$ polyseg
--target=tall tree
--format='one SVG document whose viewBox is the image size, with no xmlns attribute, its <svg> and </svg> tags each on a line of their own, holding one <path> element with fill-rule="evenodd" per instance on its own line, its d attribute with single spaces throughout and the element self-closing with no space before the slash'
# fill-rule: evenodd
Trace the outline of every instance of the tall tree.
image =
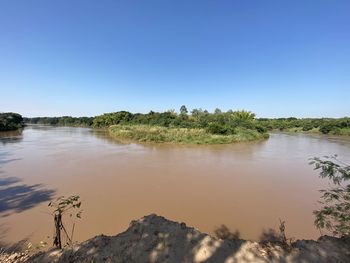
<svg viewBox="0 0 350 263">
<path fill-rule="evenodd" d="M 180 114 L 184 116 L 186 116 L 188 113 L 188 111 L 185 105 L 182 105 L 180 108 Z"/>
<path fill-rule="evenodd" d="M 214 111 L 214 114 L 218 115 L 222 113 L 222 111 L 218 108 L 217 107 Z"/>
</svg>

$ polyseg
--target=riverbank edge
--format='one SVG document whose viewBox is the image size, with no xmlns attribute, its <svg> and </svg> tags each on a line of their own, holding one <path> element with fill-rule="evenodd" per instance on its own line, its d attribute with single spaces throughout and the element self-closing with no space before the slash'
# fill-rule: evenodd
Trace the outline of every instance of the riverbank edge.
<svg viewBox="0 0 350 263">
<path fill-rule="evenodd" d="M 336 134 L 332 132 L 325 134 L 319 131 L 318 127 L 308 131 L 303 131 L 302 128 L 298 127 L 300 128 L 291 128 L 280 130 L 281 129 L 276 129 L 268 130 L 264 137 L 260 139 L 252 140 L 244 140 L 247 142 L 252 142 L 257 141 L 264 140 L 269 138 L 269 134 L 279 133 L 292 134 L 318 135 L 325 136 L 337 136 L 346 138 L 350 138 L 350 129 L 342 129 L 345 131 L 344 133 Z M 27 122 L 26 122 L 22 128 L 16 129 L 18 130 L 22 130 L 26 127 L 29 126 L 38 126 L 59 127 L 64 127 L 83 128 L 87 128 L 95 130 L 106 130 L 108 131 L 110 127 L 115 126 L 113 125 L 109 127 L 94 127 L 86 125 L 62 125 L 40 124 L 35 124 Z M 245 142 L 243 141 L 235 141 L 231 143 L 240 142 Z M 5 131 L 0 131 L 0 134 L 7 132 Z M 191 144 L 196 145 L 196 142 Z M 130 142 L 134 141 L 136 140 L 130 140 Z M 16 131 L 14 130 L 9 130 L 12 131 Z M 140 142 L 142 141 L 138 141 L 136 142 Z M 182 143 L 178 143 L 176 144 L 180 144 Z M 183 143 L 181 144 L 185 144 L 187 143 Z M 128 140 L 123 139 L 126 141 Z M 159 142 L 162 143 L 164 142 Z"/>
<path fill-rule="evenodd" d="M 13 127 L 4 129 L 0 129 L 0 133 L 4 134 L 8 132 L 23 131 L 23 130 L 27 125 L 23 123 L 23 124 L 18 125 L 17 127 Z"/>
<path fill-rule="evenodd" d="M 278 132 L 287 133 L 306 134 L 316 135 L 333 136 L 350 137 L 350 129 L 348 128 L 339 129 L 337 132 L 331 131 L 328 133 L 322 133 L 319 128 L 314 128 L 310 130 L 304 131 L 302 127 L 297 127 L 299 128 L 293 127 L 295 128 L 289 128 L 281 130 L 279 129 L 275 129 L 268 131 L 278 133 Z"/>
<path fill-rule="evenodd" d="M 132 141 L 142 143 L 161 143 L 178 144 L 201 145 L 212 144 L 210 145 L 219 144 L 230 144 L 240 142 L 248 142 L 264 140 L 269 138 L 269 133 L 259 133 L 258 131 L 241 128 L 238 128 L 236 133 L 231 135 L 221 135 L 208 133 L 205 129 L 183 128 L 174 128 L 158 126 L 142 125 L 111 125 L 108 129 L 110 135 L 115 138 L 126 141 Z"/>
<path fill-rule="evenodd" d="M 1 262 L 16 263 L 46 263 L 51 262 L 62 263 L 75 262 L 79 263 L 86 262 L 167 262 L 171 263 L 180 262 L 319 262 L 348 262 L 350 255 L 350 237 L 342 238 L 323 236 L 316 240 L 299 240 L 287 245 L 280 242 L 256 242 L 235 238 L 222 240 L 211 236 L 185 224 L 169 220 L 155 214 L 151 214 L 140 219 L 132 221 L 127 230 L 114 236 L 108 236 L 102 235 L 94 237 L 73 247 L 65 248 L 61 250 L 52 249 L 29 256 L 22 253 L 7 254 L 3 252 L 0 256 Z"/>
</svg>

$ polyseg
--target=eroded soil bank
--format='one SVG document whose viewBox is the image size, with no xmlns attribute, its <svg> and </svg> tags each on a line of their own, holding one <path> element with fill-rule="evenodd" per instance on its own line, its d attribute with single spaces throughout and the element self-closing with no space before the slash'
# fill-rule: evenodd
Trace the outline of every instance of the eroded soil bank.
<svg viewBox="0 0 350 263">
<path fill-rule="evenodd" d="M 224 240 L 215 238 L 183 223 L 174 222 L 163 217 L 153 214 L 131 222 L 129 227 L 126 231 L 115 236 L 97 236 L 82 243 L 73 248 L 68 248 L 61 250 L 54 249 L 36 254 L 30 257 L 26 256 L 22 257 L 18 254 L 10 255 L 3 254 L 2 262 L 16 263 L 55 262 L 59 263 L 78 262 L 127 262 L 131 263 L 150 262 L 224 262 L 311 262 L 319 263 L 327 262 L 349 262 L 350 256 L 350 238 L 339 238 L 323 236 L 316 241 L 312 240 L 298 240 L 289 246 L 285 246 L 281 243 L 255 242 L 239 239 Z"/>
</svg>

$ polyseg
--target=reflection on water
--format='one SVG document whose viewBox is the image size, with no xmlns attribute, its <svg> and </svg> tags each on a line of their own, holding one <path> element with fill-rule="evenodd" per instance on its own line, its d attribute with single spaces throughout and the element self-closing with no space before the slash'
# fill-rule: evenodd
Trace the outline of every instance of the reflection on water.
<svg viewBox="0 0 350 263">
<path fill-rule="evenodd" d="M 14 131 L 0 131 L 0 144 L 4 145 L 8 143 L 16 143 L 21 141 L 22 139 L 22 129 Z"/>
<path fill-rule="evenodd" d="M 77 225 L 75 236 L 79 241 L 101 233 L 108 234 L 115 234 L 125 229 L 130 221 L 150 213 L 156 213 L 178 221 L 182 221 L 203 231 L 212 233 L 223 225 L 240 233 L 242 238 L 258 239 L 271 228 L 277 228 L 279 218 L 286 221 L 287 235 L 298 238 L 315 238 L 320 234 L 313 226 L 313 218 L 312 211 L 317 208 L 318 190 L 327 186 L 327 181 L 319 179 L 316 172 L 308 164 L 309 157 L 337 154 L 345 161 L 350 161 L 350 140 L 346 138 L 304 135 L 300 134 L 272 134 L 269 140 L 253 143 L 239 143 L 230 145 L 192 146 L 187 145 L 122 143 L 111 138 L 105 130 L 93 130 L 84 128 L 29 126 L 24 129 L 23 133 L 0 135 L 0 224 L 8 230 L 3 238 L 9 241 L 16 242 L 28 236 L 35 243 L 52 235 L 52 219 L 48 213 L 47 201 L 55 196 L 74 194 L 79 194 L 83 202 L 83 218 Z"/>
</svg>

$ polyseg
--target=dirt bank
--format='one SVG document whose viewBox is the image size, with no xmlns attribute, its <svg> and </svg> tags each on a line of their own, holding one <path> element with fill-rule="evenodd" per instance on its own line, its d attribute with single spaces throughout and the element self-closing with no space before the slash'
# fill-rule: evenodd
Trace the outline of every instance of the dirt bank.
<svg viewBox="0 0 350 263">
<path fill-rule="evenodd" d="M 5 253 L 2 262 L 59 262 L 65 263 L 72 262 L 148 262 L 223 262 L 227 263 L 242 262 L 350 262 L 350 238 L 339 238 L 324 236 L 315 241 L 311 240 L 299 240 L 286 247 L 277 243 L 261 243 L 248 241 L 240 239 L 228 240 L 223 240 L 212 237 L 193 228 L 187 226 L 183 223 L 174 222 L 153 214 L 131 222 L 129 227 L 126 231 L 115 236 L 97 236 L 80 244 L 76 247 L 59 250 L 54 249 L 28 257 L 15 257 L 11 260 L 5 261 Z"/>
</svg>

